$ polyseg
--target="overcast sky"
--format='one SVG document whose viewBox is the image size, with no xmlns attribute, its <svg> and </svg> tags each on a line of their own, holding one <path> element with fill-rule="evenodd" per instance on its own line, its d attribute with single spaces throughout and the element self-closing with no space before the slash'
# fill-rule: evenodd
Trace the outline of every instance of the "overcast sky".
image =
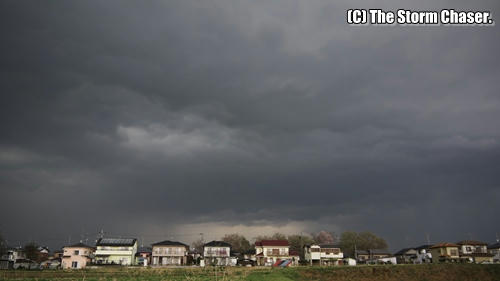
<svg viewBox="0 0 500 281">
<path fill-rule="evenodd" d="M 205 240 L 219 238 L 223 233 L 240 232 L 249 238 L 278 231 L 288 234 L 326 231 L 371 231 L 385 238 L 393 250 L 426 243 L 426 233 L 432 242 L 474 239 L 492 243 L 500 232 L 498 217 L 500 210 L 500 27 L 401 27 L 349 26 L 344 19 L 348 8 L 367 8 L 433 10 L 449 8 L 460 10 L 492 10 L 494 20 L 500 20 L 499 1 L 359 1 L 235 0 L 178 1 L 0 1 L 0 231 L 12 245 L 32 240 L 55 248 L 87 237 L 91 243 L 102 228 L 107 235 L 134 236 L 147 243 L 170 239 L 191 243 L 203 233 Z"/>
</svg>

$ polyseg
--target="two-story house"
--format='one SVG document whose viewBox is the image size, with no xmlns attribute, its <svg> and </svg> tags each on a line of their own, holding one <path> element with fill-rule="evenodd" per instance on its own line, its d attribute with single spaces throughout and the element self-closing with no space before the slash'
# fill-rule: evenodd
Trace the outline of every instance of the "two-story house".
<svg viewBox="0 0 500 281">
<path fill-rule="evenodd" d="M 137 251 L 137 239 L 133 238 L 101 238 L 96 242 L 95 260 L 97 264 L 108 264 L 129 265 L 133 265 L 135 261 L 135 255 Z"/>
<path fill-rule="evenodd" d="M 204 265 L 214 265 L 225 266 L 234 265 L 230 256 L 231 250 L 231 244 L 223 241 L 212 241 L 203 245 L 203 257 L 204 257 L 203 261 Z"/>
<path fill-rule="evenodd" d="M 304 247 L 304 257 L 306 261 L 310 263 L 310 265 L 339 265 L 339 261 L 341 261 L 344 257 L 343 253 L 341 250 L 339 245 L 327 244 L 311 244 L 313 245 L 308 245 Z"/>
<path fill-rule="evenodd" d="M 487 262 L 491 262 L 493 259 L 493 255 L 489 253 L 488 254 L 487 243 L 471 240 L 464 240 L 456 243 L 459 245 L 459 252 L 461 259 L 470 262 L 478 263 Z"/>
<path fill-rule="evenodd" d="M 189 250 L 189 246 L 180 242 L 166 240 L 152 244 L 152 265 L 155 266 L 183 265 L 187 265 L 187 255 Z"/>
<path fill-rule="evenodd" d="M 459 262 L 460 258 L 459 253 L 459 245 L 453 243 L 449 243 L 445 242 L 443 243 L 439 243 L 432 246 L 430 248 L 433 263 L 448 262 Z"/>
<path fill-rule="evenodd" d="M 82 243 L 75 244 L 63 247 L 63 255 L 61 259 L 61 265 L 63 269 L 80 269 L 84 268 L 91 263 L 93 258 L 94 252 L 94 248 L 90 246 L 86 245 Z"/>
<path fill-rule="evenodd" d="M 289 251 L 289 244 L 287 240 L 263 240 L 255 242 L 256 257 L 257 261 L 257 265 L 262 266 L 277 266 L 279 261 L 290 261 L 286 264 L 295 265 L 298 263 L 298 256 L 291 256 Z"/>
</svg>

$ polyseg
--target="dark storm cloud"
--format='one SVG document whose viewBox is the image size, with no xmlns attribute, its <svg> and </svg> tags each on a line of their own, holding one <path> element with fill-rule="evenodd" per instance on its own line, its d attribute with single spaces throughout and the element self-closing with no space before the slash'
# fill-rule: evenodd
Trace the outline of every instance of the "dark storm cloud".
<svg viewBox="0 0 500 281">
<path fill-rule="evenodd" d="M 499 143 L 499 55 L 500 39 L 498 27 L 352 27 L 345 24 L 345 9 L 363 7 L 364 3 L 316 1 L 188 2 L 12 2 L 1 3 L 1 96 L 0 173 L 2 232 L 13 240 L 37 239 L 43 242 L 76 233 L 93 232 L 102 227 L 113 233 L 170 233 L 187 229 L 197 233 L 196 224 L 215 234 L 219 226 L 243 225 L 257 229 L 276 224 L 286 231 L 349 230 L 371 230 L 387 238 L 393 247 L 423 243 L 427 232 L 435 241 L 474 237 L 490 241 L 498 230 L 490 221 L 498 211 L 500 154 Z M 494 17 L 500 10 L 495 1 L 467 3 L 432 1 L 422 5 L 386 2 L 382 8 L 439 9 L 443 8 L 492 10 Z"/>
</svg>

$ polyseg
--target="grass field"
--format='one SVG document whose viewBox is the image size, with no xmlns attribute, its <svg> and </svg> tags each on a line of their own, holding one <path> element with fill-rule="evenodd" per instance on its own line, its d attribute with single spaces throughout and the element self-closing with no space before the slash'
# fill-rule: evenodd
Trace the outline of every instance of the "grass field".
<svg viewBox="0 0 500 281">
<path fill-rule="evenodd" d="M 317 280 L 362 281 L 366 280 L 411 281 L 500 281 L 500 265 L 450 264 L 438 264 L 434 265 L 410 265 L 376 266 L 338 267 L 313 267 L 277 268 L 192 268 L 163 268 L 159 269 L 149 268 L 108 268 L 71 271 L 55 270 L 33 271 L 0 271 L 0 280 L 27 280 L 36 281 L 51 280 L 112 281 L 144 280 L 153 281 L 190 280 L 215 280 L 219 281 L 232 280 L 249 280 L 254 281 L 263 280 L 278 281 L 301 280 Z"/>
</svg>

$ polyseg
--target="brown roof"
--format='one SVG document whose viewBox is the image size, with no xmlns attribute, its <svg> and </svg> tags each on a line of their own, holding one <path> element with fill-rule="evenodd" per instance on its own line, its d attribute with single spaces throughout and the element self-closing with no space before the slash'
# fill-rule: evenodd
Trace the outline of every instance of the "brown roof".
<svg viewBox="0 0 500 281">
<path fill-rule="evenodd" d="M 487 246 L 487 243 L 482 242 L 478 241 L 470 240 L 465 240 L 457 242 L 457 244 L 462 245 L 468 245 L 483 246 Z"/>
<path fill-rule="evenodd" d="M 262 240 L 260 241 L 255 242 L 256 247 L 257 246 L 289 246 L 289 244 L 287 240 Z"/>
<path fill-rule="evenodd" d="M 444 243 L 439 243 L 432 246 L 429 248 L 435 248 L 452 247 L 459 247 L 459 245 L 452 243 L 442 242 Z"/>
</svg>

